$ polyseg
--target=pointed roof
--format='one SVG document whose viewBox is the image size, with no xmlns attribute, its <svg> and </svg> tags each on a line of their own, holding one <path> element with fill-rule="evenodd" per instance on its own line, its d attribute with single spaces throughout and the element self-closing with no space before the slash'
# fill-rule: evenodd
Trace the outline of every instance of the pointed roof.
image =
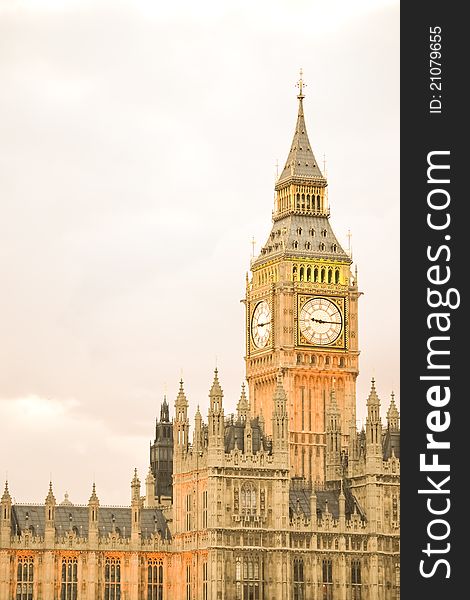
<svg viewBox="0 0 470 600">
<path fill-rule="evenodd" d="M 188 402 L 186 397 L 185 394 L 183 384 L 183 379 L 180 380 L 180 385 L 177 397 L 175 403 L 175 407 L 182 406 L 188 406 Z"/>
<path fill-rule="evenodd" d="M 8 485 L 8 481 L 5 481 L 5 486 L 3 494 L 1 498 L 1 501 L 4 502 L 11 502 L 11 497 L 9 491 Z"/>
<path fill-rule="evenodd" d="M 132 487 L 137 487 L 137 485 L 140 489 L 140 480 L 138 476 L 138 472 L 136 467 L 134 470 L 134 476 L 131 483 Z"/>
<path fill-rule="evenodd" d="M 218 378 L 218 371 L 217 366 L 214 371 L 214 379 L 210 391 L 209 395 L 212 396 L 223 396 L 223 392 Z"/>
<path fill-rule="evenodd" d="M 151 466 L 149 466 L 149 470 L 147 475 L 146 478 L 146 483 L 153 483 L 155 482 L 155 478 L 152 471 Z"/>
<path fill-rule="evenodd" d="M 45 500 L 45 504 L 56 504 L 56 500 L 54 496 L 52 486 L 52 482 L 50 481 L 48 493 Z"/>
<path fill-rule="evenodd" d="M 375 381 L 374 377 L 372 377 L 371 382 L 371 388 L 367 401 L 367 406 L 378 405 L 379 407 L 380 403 L 380 400 L 377 394 L 375 386 Z"/>
<path fill-rule="evenodd" d="M 92 492 L 92 493 L 89 500 L 89 504 L 95 503 L 93 504 L 99 504 L 99 500 L 97 495 L 96 493 L 96 489 L 95 484 L 93 481 Z"/>
<path fill-rule="evenodd" d="M 308 136 L 305 122 L 303 102 L 304 97 L 303 92 L 303 81 L 301 77 L 298 84 L 299 88 L 299 93 L 297 97 L 299 101 L 297 120 L 293 139 L 288 157 L 284 168 L 276 184 L 276 190 L 291 179 L 304 180 L 308 180 L 309 182 L 321 180 L 322 183 L 326 183 L 326 179 L 323 175 L 319 167 L 311 146 Z"/>
<path fill-rule="evenodd" d="M 284 168 L 275 186 L 276 193 L 275 208 L 272 215 L 273 223 L 271 232 L 259 254 L 251 263 L 252 272 L 268 262 L 288 257 L 312 260 L 343 262 L 349 265 L 353 262 L 348 253 L 344 250 L 333 232 L 329 219 L 329 209 L 326 191 L 327 179 L 323 174 L 313 153 L 308 136 L 305 122 L 303 101 L 304 100 L 302 74 L 299 82 L 298 111 L 296 126 L 289 154 Z M 304 194 L 301 189 L 297 189 L 296 198 L 289 192 L 289 198 L 283 198 L 281 191 L 289 186 L 304 187 L 308 193 Z M 316 194 L 315 206 L 313 206 L 313 199 Z"/>
<path fill-rule="evenodd" d="M 166 394 L 165 394 L 161 405 L 160 416 L 160 422 L 169 422 L 169 406 L 166 398 Z"/>
<path fill-rule="evenodd" d="M 387 412 L 387 420 L 389 428 L 397 429 L 399 420 L 399 412 L 396 406 L 394 398 L 395 396 L 393 391 L 391 395 L 391 400 L 389 408 Z"/>
<path fill-rule="evenodd" d="M 240 398 L 237 405 L 237 412 L 239 417 L 244 416 L 246 417 L 249 409 L 248 399 L 247 398 L 245 390 L 245 384 L 246 383 L 242 382 L 241 389 L 241 393 Z"/>
</svg>

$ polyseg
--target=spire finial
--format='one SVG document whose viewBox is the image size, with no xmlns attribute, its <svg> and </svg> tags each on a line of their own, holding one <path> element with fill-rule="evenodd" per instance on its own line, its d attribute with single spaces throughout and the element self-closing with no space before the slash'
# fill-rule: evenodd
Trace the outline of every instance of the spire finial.
<svg viewBox="0 0 470 600">
<path fill-rule="evenodd" d="M 253 236 L 251 241 L 252 249 L 252 258 L 256 257 L 255 256 L 255 248 L 256 242 L 254 236 Z"/>
<path fill-rule="evenodd" d="M 307 85 L 303 82 L 303 70 L 301 67 L 299 73 L 300 77 L 299 80 L 295 86 L 299 88 L 299 93 L 297 96 L 298 99 L 301 100 L 305 97 L 303 93 L 303 87 Z"/>
<path fill-rule="evenodd" d="M 352 237 L 352 234 L 350 229 L 348 229 L 347 238 L 348 236 L 348 254 L 352 260 L 352 245 L 351 241 Z"/>
</svg>

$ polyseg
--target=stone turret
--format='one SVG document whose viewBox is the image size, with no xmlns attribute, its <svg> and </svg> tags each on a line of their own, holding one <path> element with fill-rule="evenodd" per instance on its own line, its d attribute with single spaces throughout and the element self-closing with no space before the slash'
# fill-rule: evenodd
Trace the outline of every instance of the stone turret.
<svg viewBox="0 0 470 600">
<path fill-rule="evenodd" d="M 145 504 L 145 508 L 154 508 L 156 504 L 155 491 L 155 478 L 152 471 L 150 466 L 145 482 L 146 489 Z"/>
<path fill-rule="evenodd" d="M 183 452 L 187 450 L 189 443 L 189 430 L 188 407 L 188 402 L 184 390 L 183 381 L 181 378 L 179 391 L 175 403 L 174 435 L 174 447 L 176 452 Z"/>
<path fill-rule="evenodd" d="M 55 518 L 56 500 L 53 492 L 52 485 L 50 481 L 48 493 L 45 500 L 45 537 L 46 543 L 53 545 L 55 538 Z"/>
<path fill-rule="evenodd" d="M 168 498 L 172 497 L 173 454 L 173 443 L 174 427 L 187 433 L 188 424 L 184 422 L 185 406 L 184 399 L 179 396 L 181 403 L 181 411 L 180 415 L 183 419 L 183 422 L 175 423 L 172 428 L 169 417 L 169 407 L 165 395 L 160 410 L 160 421 L 156 420 L 155 434 L 155 438 L 154 442 L 150 444 L 150 466 L 154 480 L 154 497 L 159 498 L 163 497 Z"/>
<path fill-rule="evenodd" d="M 91 545 L 95 545 L 98 543 L 99 533 L 99 505 L 100 505 L 98 497 L 96 493 L 96 486 L 93 482 L 92 491 L 88 504 L 88 519 L 89 541 Z"/>
<path fill-rule="evenodd" d="M 210 403 L 208 417 L 208 442 L 209 448 L 214 448 L 223 449 L 224 447 L 225 426 L 223 404 L 223 392 L 218 377 L 217 367 L 214 372 L 214 380 L 209 395 Z"/>
<path fill-rule="evenodd" d="M 160 414 L 160 422 L 162 423 L 166 422 L 169 423 L 169 407 L 168 403 L 166 399 L 166 394 L 161 405 Z"/>
<path fill-rule="evenodd" d="M 139 540 L 141 531 L 141 501 L 140 492 L 141 484 L 140 480 L 138 476 L 137 469 L 134 469 L 134 476 L 131 482 L 131 516 L 132 520 L 131 527 L 131 540 L 136 542 Z"/>
<path fill-rule="evenodd" d="M 399 431 L 399 412 L 396 406 L 395 401 L 395 396 L 393 391 L 391 395 L 391 400 L 389 408 L 387 412 L 387 425 L 389 430 L 394 431 Z"/>
<path fill-rule="evenodd" d="M 376 391 L 374 378 L 372 377 L 370 394 L 367 400 L 366 436 L 366 460 L 368 464 L 368 469 L 371 467 L 373 462 L 382 461 L 382 425 L 380 415 L 380 400 Z"/>
<path fill-rule="evenodd" d="M 11 516 L 12 500 L 9 492 L 8 485 L 8 481 L 6 481 L 4 491 L 1 499 L 0 510 L 0 534 L 1 546 L 5 547 L 9 544 L 11 532 Z"/>
<path fill-rule="evenodd" d="M 237 414 L 238 418 L 242 421 L 246 421 L 249 414 L 250 407 L 248 401 L 245 390 L 245 383 L 242 383 L 241 395 L 237 405 Z"/>
</svg>

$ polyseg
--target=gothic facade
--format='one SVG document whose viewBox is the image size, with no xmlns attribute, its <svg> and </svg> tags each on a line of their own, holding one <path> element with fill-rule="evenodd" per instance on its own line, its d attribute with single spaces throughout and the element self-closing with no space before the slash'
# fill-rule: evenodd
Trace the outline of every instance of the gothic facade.
<svg viewBox="0 0 470 600">
<path fill-rule="evenodd" d="M 216 369 L 210 392 L 206 422 L 197 410 L 191 435 L 187 399 L 181 380 L 172 421 L 165 398 L 150 451 L 150 464 L 143 494 L 137 471 L 131 482 L 130 507 L 102 507 L 94 486 L 87 506 L 74 505 L 68 498 L 57 504 L 51 483 L 44 505 L 13 504 L 7 482 L 0 504 L 0 600 L 395 600 L 399 598 L 399 436 L 399 414 L 392 395 L 383 425 L 379 395 L 372 379 L 365 429 L 357 431 L 355 383 L 358 373 L 358 285 L 349 254 L 342 249 L 330 226 L 326 179 L 314 156 L 305 125 L 301 79 L 296 129 L 286 165 L 277 182 L 272 231 L 259 256 L 253 259 L 244 301 L 246 309 L 246 369 L 248 396 L 243 384 L 235 415 L 225 415 L 222 389 Z"/>
</svg>

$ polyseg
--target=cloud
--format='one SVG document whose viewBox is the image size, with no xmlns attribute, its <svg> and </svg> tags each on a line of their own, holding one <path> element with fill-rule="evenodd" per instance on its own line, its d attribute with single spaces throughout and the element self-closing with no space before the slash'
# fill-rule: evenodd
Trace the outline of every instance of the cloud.
<svg viewBox="0 0 470 600">
<path fill-rule="evenodd" d="M 121 503 L 126 497 L 125 491 L 131 478 L 134 466 L 138 466 L 145 477 L 147 467 L 146 462 L 147 436 L 142 435 L 138 427 L 128 427 L 126 432 L 116 431 L 106 421 L 87 414 L 76 399 L 63 400 L 32 395 L 22 398 L 0 399 L 0 422 L 7 425 L 2 432 L 2 452 L 0 456 L 0 470 L 9 480 L 12 493 L 17 501 L 41 502 L 47 493 L 48 481 L 52 479 L 57 501 L 67 490 L 74 503 L 86 503 L 92 482 L 96 481 L 104 504 Z M 115 475 L 120 469 L 121 475 Z"/>
<path fill-rule="evenodd" d="M 0 472 L 5 462 L 19 498 L 46 492 L 49 475 L 84 502 L 95 470 L 98 487 L 102 479 L 103 501 L 128 501 L 128 479 L 135 462 L 147 469 L 147 445 L 166 383 L 172 406 L 182 368 L 192 412 L 198 402 L 204 415 L 216 355 L 228 412 L 235 407 L 244 373 L 244 315 L 241 303 L 254 235 L 258 250 L 269 234 L 276 158 L 282 167 L 291 142 L 296 113 L 295 81 L 301 65 L 307 82 L 305 108 L 309 135 L 318 159 L 326 152 L 333 228 L 343 244 L 350 228 L 363 296 L 360 306 L 361 375 L 358 380 L 358 403 L 363 409 L 373 371 L 385 397 L 398 382 L 398 185 L 399 27 L 397 2 L 226 2 L 37 2 L 0 2 L 0 73 L 3 83 L 0 99 L 0 278 L 2 285 L 0 320 L 0 393 L 3 418 L 13 425 L 0 441 Z M 385 313 L 390 316 L 389 327 L 377 336 Z"/>
</svg>

